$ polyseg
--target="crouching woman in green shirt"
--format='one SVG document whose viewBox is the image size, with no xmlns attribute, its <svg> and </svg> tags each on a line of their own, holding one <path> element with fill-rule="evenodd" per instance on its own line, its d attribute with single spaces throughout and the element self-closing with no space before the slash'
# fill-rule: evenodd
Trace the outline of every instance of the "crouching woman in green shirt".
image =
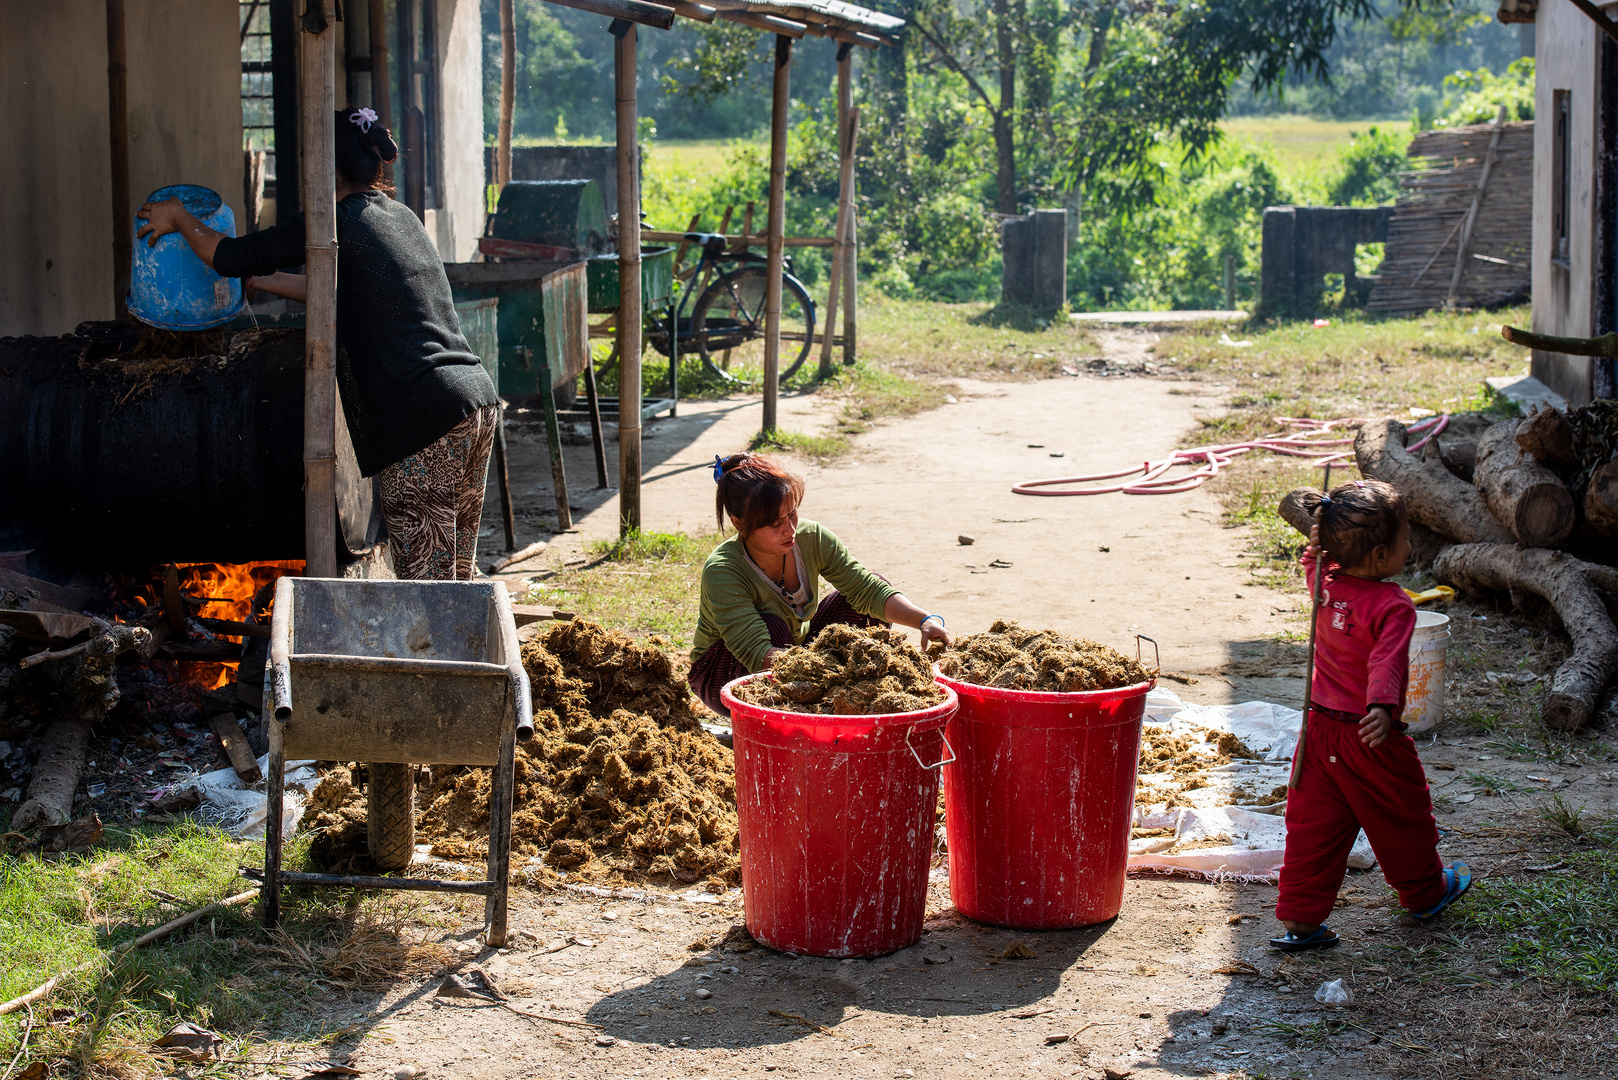
<svg viewBox="0 0 1618 1080">
<path fill-rule="evenodd" d="M 884 626 L 896 623 L 920 630 L 923 644 L 933 641 L 950 642 L 943 618 L 917 607 L 896 588 L 861 565 L 831 531 L 816 522 L 799 519 L 798 511 L 805 491 L 803 480 L 769 457 L 749 452 L 715 460 L 716 518 L 722 531 L 727 519 L 737 534 L 721 542 L 705 562 L 700 578 L 700 607 L 688 680 L 695 694 L 718 715 L 730 715 L 719 696 L 723 685 L 743 675 L 770 668 L 777 652 L 811 640 L 827 625 Z M 816 604 L 818 580 L 823 576 L 835 589 Z"/>
</svg>

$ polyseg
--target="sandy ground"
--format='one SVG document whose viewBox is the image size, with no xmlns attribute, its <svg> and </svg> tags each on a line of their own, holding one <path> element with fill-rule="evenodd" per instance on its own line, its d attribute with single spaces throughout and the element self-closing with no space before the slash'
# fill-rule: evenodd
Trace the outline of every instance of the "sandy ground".
<svg viewBox="0 0 1618 1080">
<path fill-rule="evenodd" d="M 953 912 L 942 868 L 935 871 L 926 932 L 917 945 L 875 960 L 798 959 L 757 946 L 736 953 L 717 946 L 743 918 L 735 896 L 700 903 L 661 889 L 609 897 L 572 887 L 519 888 L 513 896 L 513 947 L 495 953 L 476 944 L 480 911 L 443 899 L 435 910 L 463 944 L 461 970 L 481 964 L 534 1019 L 485 1004 L 435 997 L 437 978 L 333 1005 L 354 1012 L 356 1065 L 369 1070 L 415 1064 L 440 1077 L 740 1077 L 774 1072 L 896 1078 L 966 1076 L 1176 1077 L 1209 1075 L 1374 1077 L 1390 1075 L 1376 1029 L 1446 1054 L 1457 1034 L 1416 1022 L 1419 1001 L 1387 1002 L 1409 1027 L 1378 1013 L 1378 949 L 1421 950 L 1443 939 L 1444 927 L 1414 927 L 1387 903 L 1379 873 L 1350 877 L 1333 923 L 1345 942 L 1335 953 L 1292 961 L 1268 949 L 1274 887 L 1130 879 L 1119 918 L 1100 926 L 1065 932 L 1013 932 L 971 923 Z M 1277 633 L 1298 627 L 1294 601 L 1247 583 L 1241 531 L 1223 528 L 1213 495 L 1039 499 L 1010 494 L 1016 479 L 1113 470 L 1166 451 L 1220 398 L 1220 387 L 1161 378 L 1088 376 L 1024 383 L 960 383 L 956 403 L 861 435 L 852 454 L 823 468 L 807 464 L 806 514 L 833 528 L 863 560 L 967 633 L 1003 616 L 1088 635 L 1130 650 L 1137 632 L 1158 640 L 1164 668 L 1195 680 L 1167 684 L 1189 701 L 1298 700 L 1303 672 L 1263 662 Z M 743 448 L 760 423 L 756 398 L 682 404 L 679 417 L 647 428 L 644 526 L 659 530 L 712 528 L 712 456 Z M 1496 761 L 1479 738 L 1447 732 L 1422 746 L 1437 788 L 1484 767 L 1536 791 L 1525 774 L 1555 772 L 1551 786 L 1577 784 L 1611 811 L 1613 786 L 1590 769 Z M 1511 818 L 1529 795 L 1440 801 L 1446 857 L 1467 856 L 1483 866 L 1514 856 L 1497 832 L 1474 824 Z M 552 505 L 542 428 L 512 425 L 512 471 L 520 511 L 518 544 L 548 535 Z M 590 447 L 569 446 L 566 455 L 578 526 L 528 571 L 617 532 L 617 499 L 596 489 Z M 782 427 L 806 432 L 829 419 L 833 405 L 810 396 L 783 400 Z M 1330 1016 L 1355 1021 L 1328 1042 L 1288 1041 L 1281 1025 L 1305 1025 Z M 1316 986 L 1346 974 L 1361 999 L 1347 1011 L 1314 1003 Z M 1151 337 L 1142 330 L 1108 333 L 1108 354 L 1136 353 Z M 1034 959 L 998 959 L 1012 941 L 1028 945 Z"/>
</svg>

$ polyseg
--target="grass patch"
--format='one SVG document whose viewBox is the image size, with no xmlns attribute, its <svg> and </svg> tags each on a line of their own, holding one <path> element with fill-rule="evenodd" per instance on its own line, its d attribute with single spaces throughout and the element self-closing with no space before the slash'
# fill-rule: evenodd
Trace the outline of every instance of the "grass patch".
<svg viewBox="0 0 1618 1080">
<path fill-rule="evenodd" d="M 184 1018 L 226 1035 L 226 1057 L 248 1057 L 250 1043 L 314 1043 L 344 1029 L 330 1013 L 335 992 L 378 984 L 442 961 L 436 946 L 403 943 L 407 913 L 422 902 L 395 896 L 359 900 L 351 893 L 284 890 L 286 918 L 282 929 L 269 936 L 257 925 L 252 904 L 227 908 L 161 942 L 118 956 L 112 950 L 166 921 L 248 887 L 237 875 L 238 863 L 259 861 L 261 845 L 237 841 L 221 832 L 189 823 L 163 828 L 107 828 L 103 847 L 84 855 L 47 858 L 30 855 L 0 857 L 0 1000 L 24 993 L 52 976 L 88 964 L 87 969 L 64 980 L 47 1000 L 34 1006 L 28 1060 L 67 1060 L 82 1072 L 131 1075 L 155 1070 L 144 1049 L 168 1027 Z M 16 1056 L 29 1013 L 22 1011 L 0 1018 L 0 1063 Z M 152 893 L 155 888 L 179 898 L 169 906 Z M 302 862 L 301 846 L 293 852 L 295 866 Z"/>
<path fill-rule="evenodd" d="M 1168 362 L 1203 381 L 1215 381 L 1231 390 L 1230 409 L 1223 415 L 1207 419 L 1197 442 L 1248 438 L 1279 430 L 1278 417 L 1412 416 L 1411 409 L 1458 412 L 1502 407 L 1482 383 L 1486 377 L 1527 372 L 1529 353 L 1498 336 L 1501 324 L 1526 325 L 1530 310 L 1520 307 L 1493 312 L 1434 312 L 1411 318 L 1375 318 L 1353 310 L 1333 317 L 1329 326 L 1317 329 L 1308 321 L 1275 322 L 1245 328 L 1237 338 L 1253 342 L 1244 348 L 1220 339 L 1230 337 L 1228 330 L 1194 327 L 1166 333 L 1154 350 Z"/>
<path fill-rule="evenodd" d="M 849 448 L 849 436 L 840 432 L 812 434 L 776 430 L 759 434 L 750 442 L 749 449 L 756 451 L 771 450 L 798 453 L 814 459 L 825 460 L 841 455 Z"/>
<path fill-rule="evenodd" d="M 715 533 L 700 534 L 640 532 L 615 542 L 601 541 L 591 546 L 589 558 L 579 564 L 562 566 L 528 578 L 524 602 L 550 605 L 632 634 L 665 636 L 671 648 L 690 648 L 699 606 L 698 584 L 702 565 L 720 539 Z"/>
<path fill-rule="evenodd" d="M 1485 880 L 1474 887 L 1477 899 L 1461 908 L 1466 923 L 1490 936 L 1502 967 L 1523 975 L 1591 990 L 1618 998 L 1618 852 L 1575 852 L 1566 857 L 1572 872 L 1517 879 Z"/>
<path fill-rule="evenodd" d="M 998 320 L 989 304 L 890 300 L 874 292 L 861 296 L 859 350 L 862 363 L 905 375 L 935 378 L 966 377 L 990 380 L 1041 378 L 1060 376 L 1062 366 L 1080 364 L 1099 355 L 1099 348 L 1088 332 L 1062 317 L 1043 327 L 1029 320 Z"/>
</svg>

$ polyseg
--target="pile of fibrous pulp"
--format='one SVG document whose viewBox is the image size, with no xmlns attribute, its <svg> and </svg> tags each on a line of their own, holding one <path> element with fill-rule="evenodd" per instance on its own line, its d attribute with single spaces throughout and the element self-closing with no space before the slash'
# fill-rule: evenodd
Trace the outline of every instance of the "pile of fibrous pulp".
<svg viewBox="0 0 1618 1080">
<path fill-rule="evenodd" d="M 845 715 L 876 715 L 915 712 L 941 703 L 947 695 L 934 681 L 928 659 L 902 634 L 885 627 L 861 628 L 837 624 L 827 627 L 809 645 L 791 648 L 775 656 L 771 674 L 745 682 L 736 692 L 739 699 L 761 707 L 784 712 Z"/>
<path fill-rule="evenodd" d="M 543 856 L 544 865 L 588 879 L 670 877 L 722 889 L 740 882 L 733 753 L 700 727 L 688 689 L 655 636 L 646 644 L 583 619 L 555 623 L 523 643 L 521 657 L 531 683 L 535 736 L 516 749 L 513 842 L 514 856 Z M 418 836 L 439 857 L 479 863 L 487 853 L 491 769 L 436 767 L 418 822 Z M 327 806 L 342 784 L 334 780 L 328 793 L 316 792 L 311 801 L 334 820 L 357 821 L 363 847 L 363 799 L 357 815 Z"/>
<path fill-rule="evenodd" d="M 997 620 L 987 632 L 965 636 L 946 648 L 935 644 L 929 651 L 942 674 L 955 681 L 994 688 L 1047 692 L 1078 692 L 1133 686 L 1152 677 L 1141 664 L 1108 646 L 1051 630 L 1033 631 L 1025 628 L 1013 620 Z"/>
</svg>

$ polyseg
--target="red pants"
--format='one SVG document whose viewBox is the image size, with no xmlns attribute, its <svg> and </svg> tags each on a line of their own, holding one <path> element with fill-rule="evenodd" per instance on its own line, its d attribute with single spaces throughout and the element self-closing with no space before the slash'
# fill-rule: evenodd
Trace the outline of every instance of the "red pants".
<svg viewBox="0 0 1618 1080">
<path fill-rule="evenodd" d="M 1359 830 L 1363 828 L 1386 879 L 1409 911 L 1423 911 L 1438 903 L 1446 893 L 1446 883 L 1437 850 L 1438 834 L 1424 771 L 1411 738 L 1395 732 L 1373 750 L 1360 741 L 1358 726 L 1311 712 L 1299 786 L 1289 794 L 1286 813 L 1287 836 L 1276 915 L 1281 920 L 1317 925 L 1327 919 L 1345 875 L 1348 857 Z"/>
</svg>

